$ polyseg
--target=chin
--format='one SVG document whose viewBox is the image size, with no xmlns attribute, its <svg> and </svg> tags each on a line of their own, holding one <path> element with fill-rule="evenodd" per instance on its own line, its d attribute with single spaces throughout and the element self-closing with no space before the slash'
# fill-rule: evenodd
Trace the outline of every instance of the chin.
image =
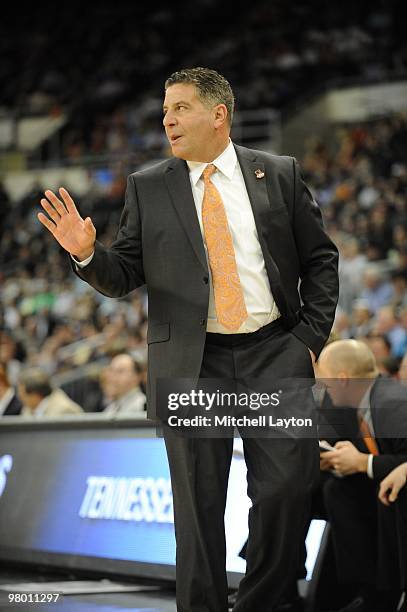
<svg viewBox="0 0 407 612">
<path fill-rule="evenodd" d="M 176 145 L 171 147 L 173 156 L 181 159 L 186 160 L 190 159 L 188 156 L 188 151 L 181 147 L 177 147 Z"/>
</svg>

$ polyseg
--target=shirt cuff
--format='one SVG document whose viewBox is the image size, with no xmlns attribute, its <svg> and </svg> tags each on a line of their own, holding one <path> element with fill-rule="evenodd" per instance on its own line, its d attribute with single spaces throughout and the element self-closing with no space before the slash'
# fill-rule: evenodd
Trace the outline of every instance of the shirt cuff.
<svg viewBox="0 0 407 612">
<path fill-rule="evenodd" d="M 94 255 L 94 251 L 89 257 L 84 260 L 80 262 L 77 260 L 71 255 L 71 257 L 77 266 L 77 267 L 82 268 L 86 267 L 92 260 Z"/>
<path fill-rule="evenodd" d="M 373 454 L 369 454 L 368 458 L 367 469 L 367 474 L 370 479 L 372 479 L 374 478 L 373 469 Z"/>
</svg>

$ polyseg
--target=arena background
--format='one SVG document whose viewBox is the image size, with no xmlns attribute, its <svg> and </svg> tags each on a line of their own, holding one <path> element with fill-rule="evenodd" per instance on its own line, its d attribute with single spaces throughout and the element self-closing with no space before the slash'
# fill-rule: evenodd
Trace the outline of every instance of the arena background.
<svg viewBox="0 0 407 612">
<path fill-rule="evenodd" d="M 402 2 L 373 0 L 349 3 L 258 1 L 249 4 L 201 0 L 190 3 L 116 3 L 13 7 L 0 21 L 0 359 L 13 386 L 17 385 L 19 374 L 27 366 L 39 366 L 87 413 L 78 418 L 91 427 L 106 405 L 103 384 L 104 371 L 113 356 L 127 349 L 146 372 L 147 297 L 143 289 L 117 301 L 105 298 L 72 275 L 68 258 L 37 220 L 42 190 L 64 185 L 73 195 L 83 216 L 92 216 L 100 240 L 108 245 L 114 238 L 123 202 L 127 174 L 170 155 L 162 125 L 162 96 L 164 79 L 176 69 L 201 65 L 215 68 L 229 79 L 236 94 L 236 117 L 232 134 L 233 141 L 251 147 L 294 156 L 300 161 L 306 181 L 322 209 L 325 223 L 340 252 L 340 296 L 332 338 L 364 338 L 374 353 L 382 374 L 407 378 L 400 365 L 407 349 L 407 51 Z M 85 610 L 136 609 L 175 610 L 172 594 L 164 594 L 161 602 L 146 595 L 98 596 L 50 605 L 50 609 Z M 31 573 L 34 567 L 3 558 L 3 583 Z M 9 426 L 2 418 L 1 433 L 31 437 L 42 433 L 41 424 Z M 32 579 L 39 582 L 47 575 L 48 567 Z M 28 449 L 25 456 L 28 466 L 32 458 Z M 54 425 L 59 436 L 64 426 Z"/>
</svg>

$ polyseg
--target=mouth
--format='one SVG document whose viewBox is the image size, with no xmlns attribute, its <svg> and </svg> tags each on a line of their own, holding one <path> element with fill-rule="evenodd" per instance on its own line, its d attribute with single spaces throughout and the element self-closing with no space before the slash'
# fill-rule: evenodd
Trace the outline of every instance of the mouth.
<svg viewBox="0 0 407 612">
<path fill-rule="evenodd" d="M 181 137 L 182 139 L 182 135 L 177 135 L 179 136 L 170 136 L 170 141 L 171 145 L 175 144 L 176 143 L 180 140 Z"/>
</svg>

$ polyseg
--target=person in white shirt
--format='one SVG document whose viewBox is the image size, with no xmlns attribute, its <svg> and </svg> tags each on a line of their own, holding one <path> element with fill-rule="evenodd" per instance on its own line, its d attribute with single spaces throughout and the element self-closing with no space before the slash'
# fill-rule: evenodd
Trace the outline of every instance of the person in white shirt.
<svg viewBox="0 0 407 612">
<path fill-rule="evenodd" d="M 108 416 L 132 417 L 130 416 L 146 417 L 145 407 L 146 397 L 140 387 L 142 370 L 140 365 L 130 354 L 122 353 L 113 357 L 110 364 L 105 371 L 103 385 L 105 393 L 111 400 L 103 412 Z"/>
<path fill-rule="evenodd" d="M 65 415 L 70 415 L 81 414 L 83 411 L 79 405 L 69 398 L 67 394 L 61 389 L 52 387 L 51 382 L 47 374 L 41 368 L 28 368 L 20 373 L 18 384 L 18 394 L 23 404 L 21 416 L 39 418 L 44 417 L 53 418 Z"/>
</svg>

